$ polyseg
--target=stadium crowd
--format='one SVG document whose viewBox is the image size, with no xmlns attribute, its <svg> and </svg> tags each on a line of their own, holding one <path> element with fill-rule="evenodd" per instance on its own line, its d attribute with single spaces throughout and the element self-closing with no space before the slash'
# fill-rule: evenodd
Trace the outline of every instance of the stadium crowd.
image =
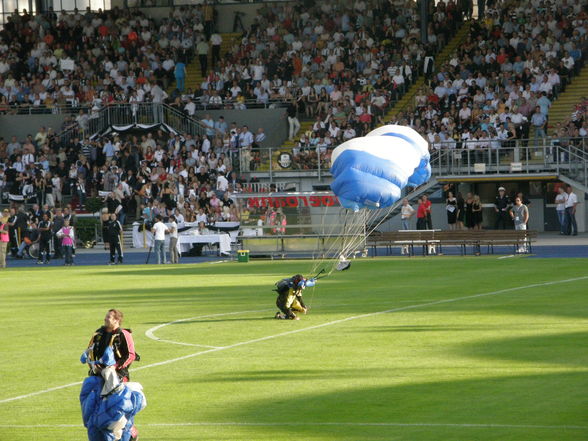
<svg viewBox="0 0 588 441">
<path fill-rule="evenodd" d="M 549 107 L 583 65 L 588 46 L 586 34 L 588 29 L 586 5 L 579 0 L 563 2 L 534 0 L 530 6 L 525 2 L 500 9 L 489 9 L 485 19 L 472 23 L 468 38 L 453 55 L 450 60 L 429 77 L 429 84 L 418 92 L 414 98 L 414 106 L 406 112 L 398 115 L 396 121 L 413 127 L 429 140 L 433 149 L 462 147 L 471 149 L 494 148 L 513 145 L 517 139 L 542 138 L 550 134 L 561 135 L 559 127 L 549 128 Z M 571 132 L 567 135 L 580 135 L 580 130 Z"/>
<path fill-rule="evenodd" d="M 453 2 L 441 2 L 430 11 L 429 40 L 423 45 L 418 37 L 418 12 L 415 4 L 399 1 L 382 3 L 358 0 L 348 9 L 337 3 L 325 3 L 307 10 L 303 5 L 264 5 L 241 42 L 220 60 L 218 34 L 214 34 L 214 10 L 208 5 L 175 8 L 159 23 L 136 10 L 120 9 L 55 14 L 52 10 L 32 16 L 26 13 L 10 15 L 0 37 L 0 94 L 5 105 L 39 106 L 65 105 L 74 108 L 87 104 L 95 108 L 115 102 L 168 101 L 192 116 L 197 106 L 223 105 L 223 98 L 238 103 L 244 97 L 263 102 L 268 97 L 288 102 L 291 139 L 297 134 L 298 116 L 316 117 L 312 133 L 304 136 L 294 157 L 302 150 L 307 160 L 303 168 L 340 141 L 361 134 L 380 121 L 388 104 L 402 93 L 418 71 L 427 65 L 427 58 L 436 53 L 451 35 L 463 14 Z M 216 174 L 230 178 L 235 164 L 245 171 L 253 170 L 261 162 L 260 153 L 250 149 L 263 143 L 265 135 L 262 129 L 254 135 L 247 128 L 203 118 L 206 136 L 193 138 L 189 135 L 169 138 L 161 132 L 144 138 L 90 140 L 83 136 L 91 115 L 82 109 L 76 118 L 68 117 L 62 128 L 79 130 L 80 135 L 62 143 L 52 130 L 43 130 L 21 142 L 13 138 L 0 151 L 4 167 L 2 183 L 7 192 L 43 202 L 59 203 L 61 193 L 74 195 L 81 205 L 91 192 L 120 190 L 132 199 L 133 193 L 126 190 L 124 175 L 133 181 L 146 174 L 147 181 L 173 180 L 178 183 L 174 191 L 183 196 L 204 184 L 217 190 Z M 188 91 L 168 98 L 165 90 L 177 73 L 176 67 L 198 53 L 205 74 L 204 54 L 213 53 L 213 66 L 199 90 L 192 94 Z M 241 164 L 226 160 L 240 150 Z"/>
<path fill-rule="evenodd" d="M 237 160 L 237 146 L 248 148 L 263 142 L 263 129 L 255 135 L 245 126 L 239 127 L 234 123 L 227 124 L 222 117 L 215 121 L 207 117 L 202 121 L 209 126 L 210 136 L 182 136 L 160 130 L 142 135 L 112 135 L 93 140 L 74 138 L 64 146 L 58 143 L 56 137 L 49 137 L 43 127 L 34 137 L 30 136 L 22 145 L 14 136 L 9 143 L 0 142 L 0 165 L 0 185 L 0 193 L 3 197 L 26 202 L 34 202 L 51 207 L 61 205 L 64 195 L 72 196 L 75 206 L 82 207 L 88 197 L 105 196 L 109 213 L 116 212 L 122 224 L 131 209 L 137 218 L 144 215 L 151 219 L 158 214 L 181 213 L 186 222 L 196 222 L 198 215 L 206 214 L 208 220 L 235 220 L 236 212 L 232 209 L 229 193 L 243 191 L 244 181 L 238 177 L 233 165 Z"/>
<path fill-rule="evenodd" d="M 472 23 L 467 39 L 444 66 L 434 66 L 434 57 L 454 33 L 459 22 L 471 13 L 468 2 L 430 2 L 428 42 L 420 42 L 417 3 L 398 0 L 388 2 L 356 0 L 350 8 L 326 1 L 308 9 L 302 4 L 263 4 L 251 27 L 223 58 L 220 54 L 221 37 L 214 31 L 214 10 L 209 4 L 171 8 L 169 16 L 158 23 L 137 10 L 124 9 L 66 14 L 11 15 L 0 35 L 0 105 L 7 112 L 10 105 L 48 107 L 59 104 L 74 108 L 89 105 L 96 109 L 111 103 L 167 102 L 191 116 L 200 108 L 246 108 L 249 101 L 266 106 L 271 100 L 286 103 L 290 140 L 298 140 L 293 152 L 293 168 L 315 169 L 320 159 L 326 165 L 330 150 L 341 142 L 364 134 L 383 121 L 389 104 L 400 97 L 422 71 L 427 75 L 428 85 L 415 96 L 414 108 L 397 116 L 395 123 L 409 124 L 429 139 L 432 149 L 448 147 L 476 148 L 495 147 L 519 139 L 547 135 L 549 106 L 583 64 L 588 26 L 585 7 L 577 0 L 561 3 L 533 0 L 529 9 L 524 3 L 487 10 L 486 18 Z M 152 220 L 157 214 L 175 215 L 180 223 L 238 219 L 231 193 L 245 189 L 238 172 L 255 170 L 262 162 L 259 148 L 266 138 L 263 129 L 254 134 L 247 127 L 204 116 L 202 137 L 156 131 L 139 135 L 114 135 L 90 140 L 85 132 L 90 115 L 82 109 L 75 119 L 68 116 L 61 129 L 73 128 L 80 133 L 64 141 L 54 131 L 43 128 L 23 141 L 13 137 L 0 145 L 0 198 L 12 195 L 25 202 L 37 202 L 46 211 L 63 203 L 63 195 L 72 196 L 74 205 L 81 208 L 89 196 L 104 196 L 107 212 L 124 224 L 129 213 Z M 198 54 L 204 79 L 196 90 L 182 90 L 186 63 Z M 583 115 L 577 113 L 572 124 L 558 129 L 585 133 Z M 302 117 L 315 119 L 310 131 L 298 135 Z M 165 92 L 175 79 L 178 89 L 170 96 Z M 208 66 L 208 53 L 212 53 L 212 66 Z"/>
<path fill-rule="evenodd" d="M 266 104 L 271 100 L 296 100 L 301 115 L 328 114 L 330 101 L 336 103 L 349 87 L 357 104 L 375 107 L 372 116 L 377 117 L 378 109 L 403 92 L 414 71 L 421 68 L 427 56 L 434 55 L 452 34 L 461 15 L 453 2 L 439 3 L 431 13 L 428 44 L 420 44 L 418 16 L 415 3 L 400 1 L 382 3 L 357 0 L 350 9 L 342 8 L 342 4 L 327 2 L 308 10 L 303 4 L 264 5 L 242 41 L 221 58 L 220 49 L 223 38 L 214 31 L 214 9 L 211 5 L 183 6 L 171 9 L 168 17 L 157 22 L 138 9 L 113 9 L 109 11 L 62 12 L 58 15 L 51 9 L 41 14 L 15 13 L 9 16 L 0 36 L 0 111 L 9 112 L 12 106 L 57 108 L 90 105 L 97 107 L 115 102 L 192 102 L 201 106 L 224 107 L 227 102 L 234 108 L 244 108 L 246 100 Z M 196 90 L 183 90 L 187 63 L 197 54 L 205 81 Z M 165 92 L 175 79 L 179 89 L 169 98 Z M 356 96 L 359 89 L 372 96 Z M 210 53 L 212 57 L 212 69 L 207 65 Z"/>
</svg>

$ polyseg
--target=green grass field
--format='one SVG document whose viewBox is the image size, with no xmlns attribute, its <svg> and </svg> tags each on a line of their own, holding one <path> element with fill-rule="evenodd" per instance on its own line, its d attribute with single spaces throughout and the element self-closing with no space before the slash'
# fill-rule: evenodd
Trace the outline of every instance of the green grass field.
<svg viewBox="0 0 588 441">
<path fill-rule="evenodd" d="M 313 310 L 298 322 L 273 320 L 275 309 L 274 281 L 298 272 L 308 274 L 315 262 L 261 262 L 188 265 L 9 269 L 1 273 L 0 312 L 0 441 L 78 441 L 86 439 L 78 403 L 79 384 L 87 373 L 79 358 L 94 330 L 100 326 L 107 309 L 115 306 L 125 312 L 125 325 L 132 328 L 141 362 L 135 363 L 132 378 L 143 384 L 149 405 L 136 419 L 142 441 L 233 440 L 330 440 L 485 441 L 496 440 L 588 441 L 588 259 L 470 258 L 373 259 L 354 262 L 350 271 L 335 273 L 304 293 Z"/>
</svg>

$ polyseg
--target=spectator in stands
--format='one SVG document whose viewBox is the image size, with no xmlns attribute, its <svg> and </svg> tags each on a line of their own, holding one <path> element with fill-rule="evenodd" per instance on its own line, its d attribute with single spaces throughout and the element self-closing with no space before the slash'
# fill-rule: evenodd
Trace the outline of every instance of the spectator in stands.
<svg viewBox="0 0 588 441">
<path fill-rule="evenodd" d="M 175 63 L 174 73 L 176 81 L 176 88 L 181 92 L 183 92 L 185 87 L 185 78 L 187 75 L 187 71 L 186 66 L 182 59 Z"/>
</svg>

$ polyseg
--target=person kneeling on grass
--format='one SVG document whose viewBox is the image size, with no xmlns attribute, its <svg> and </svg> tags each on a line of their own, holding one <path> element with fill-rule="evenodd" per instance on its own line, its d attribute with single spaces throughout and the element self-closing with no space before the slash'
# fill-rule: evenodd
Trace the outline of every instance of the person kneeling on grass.
<svg viewBox="0 0 588 441">
<path fill-rule="evenodd" d="M 299 320 L 299 318 L 294 311 L 306 314 L 308 309 L 304 303 L 302 297 L 302 293 L 305 288 L 315 286 L 317 280 L 313 279 L 305 279 L 302 275 L 298 274 L 290 278 L 283 279 L 276 283 L 276 288 L 274 289 L 278 294 L 276 304 L 279 310 L 274 317 L 277 319 L 282 319 Z"/>
</svg>

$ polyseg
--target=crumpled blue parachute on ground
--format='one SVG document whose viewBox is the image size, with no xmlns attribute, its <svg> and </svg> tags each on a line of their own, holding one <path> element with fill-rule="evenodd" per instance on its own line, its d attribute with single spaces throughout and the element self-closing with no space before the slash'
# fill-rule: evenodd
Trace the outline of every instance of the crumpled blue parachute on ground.
<svg viewBox="0 0 588 441">
<path fill-rule="evenodd" d="M 427 182 L 431 175 L 430 158 L 427 141 L 412 128 L 398 125 L 387 125 L 376 129 L 365 136 L 351 139 L 340 145 L 334 150 L 331 159 L 331 172 L 333 176 L 331 188 L 339 200 L 342 206 L 357 211 L 362 208 L 382 208 L 390 206 L 400 199 L 402 189 L 408 185 L 415 187 Z"/>
<path fill-rule="evenodd" d="M 84 380 L 80 393 L 80 401 L 83 421 L 87 431 L 89 441 L 129 441 L 131 437 L 131 428 L 133 427 L 135 415 L 146 406 L 146 399 L 140 384 L 135 382 L 120 383 L 114 368 L 115 361 L 112 348 L 108 347 L 103 356 L 98 362 L 90 362 L 101 364 L 104 368 L 101 376 L 89 376 Z M 88 362 L 87 351 L 81 357 L 82 362 Z"/>
</svg>

